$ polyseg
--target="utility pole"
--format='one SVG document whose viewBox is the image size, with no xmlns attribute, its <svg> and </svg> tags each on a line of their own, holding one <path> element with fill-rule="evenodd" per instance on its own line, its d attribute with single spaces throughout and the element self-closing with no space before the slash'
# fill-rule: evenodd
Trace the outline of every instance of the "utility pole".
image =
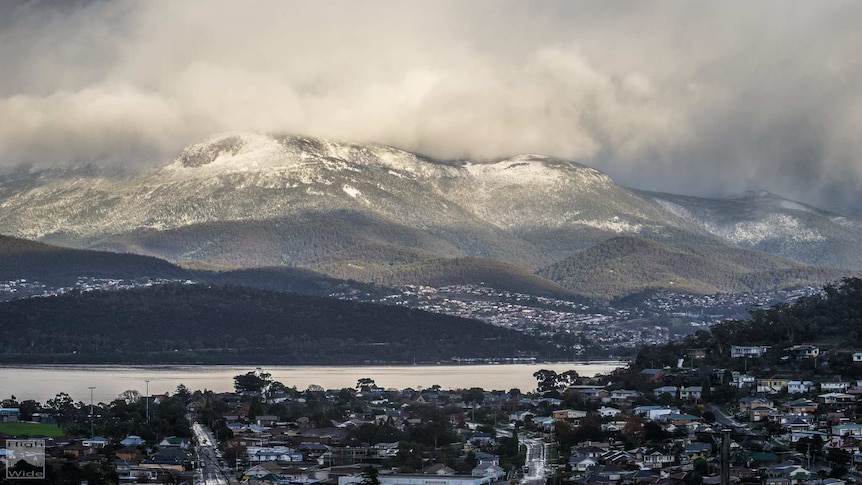
<svg viewBox="0 0 862 485">
<path fill-rule="evenodd" d="M 93 405 L 94 407 L 93 400 L 93 392 L 96 386 L 89 386 L 91 400 L 90 407 L 90 436 L 93 437 L 94 435 L 94 414 Z"/>
<path fill-rule="evenodd" d="M 146 386 L 145 390 L 145 394 L 146 416 L 146 422 L 148 425 L 149 421 L 149 395 L 148 386 L 150 381 L 149 379 L 145 379 Z"/>
<path fill-rule="evenodd" d="M 721 450 L 721 468 L 720 481 L 721 485 L 729 485 L 730 481 L 730 459 L 731 437 L 731 429 L 726 428 L 721 431 L 722 435 Z"/>
</svg>

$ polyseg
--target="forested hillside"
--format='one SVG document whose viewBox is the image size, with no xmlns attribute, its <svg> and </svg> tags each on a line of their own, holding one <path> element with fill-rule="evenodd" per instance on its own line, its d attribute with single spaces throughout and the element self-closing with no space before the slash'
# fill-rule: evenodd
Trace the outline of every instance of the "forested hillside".
<svg viewBox="0 0 862 485">
<path fill-rule="evenodd" d="M 189 278 L 189 273 L 185 270 L 158 258 L 136 255 L 72 249 L 11 237 L 0 235 L 0 281 L 24 278 L 54 284 L 67 284 L 82 276 L 101 278 L 123 278 L 127 279 L 145 277 L 178 278 Z"/>
<path fill-rule="evenodd" d="M 820 364 L 815 368 L 813 358 L 805 363 L 813 371 L 829 373 L 843 373 L 853 366 L 851 353 L 862 349 L 862 278 L 847 278 L 838 283 L 826 285 L 821 294 L 800 298 L 791 304 L 781 304 L 765 309 L 753 310 L 750 319 L 728 321 L 666 345 L 645 347 L 638 352 L 633 368 L 676 366 L 678 359 L 687 356 L 690 349 L 706 349 L 706 359 L 704 364 L 730 368 L 746 366 L 750 369 L 757 368 L 768 368 L 774 373 L 777 366 L 799 366 L 803 364 L 792 359 L 786 349 L 794 345 L 811 344 L 820 346 L 821 353 Z M 730 350 L 732 345 L 749 346 L 769 346 L 769 350 L 763 357 L 746 363 L 739 359 L 730 359 Z M 857 369 L 847 374 L 856 376 L 861 369 Z"/>
<path fill-rule="evenodd" d="M 397 363 L 432 362 L 458 357 L 555 356 L 554 348 L 524 334 L 475 321 L 403 308 L 234 287 L 194 285 L 164 285 L 148 288 L 106 292 L 71 293 L 63 296 L 12 301 L 0 304 L 0 358 L 8 362 L 203 363 L 264 363 L 297 364 L 320 363 L 339 364 L 373 362 Z"/>
<path fill-rule="evenodd" d="M 556 282 L 568 290 L 595 298 L 610 299 L 650 290 L 666 290 L 684 293 L 706 294 L 763 291 L 813 284 L 818 285 L 854 274 L 850 271 L 808 266 L 771 254 L 719 245 L 689 244 L 666 244 L 638 237 L 615 237 L 539 271 L 539 275 Z"/>
</svg>

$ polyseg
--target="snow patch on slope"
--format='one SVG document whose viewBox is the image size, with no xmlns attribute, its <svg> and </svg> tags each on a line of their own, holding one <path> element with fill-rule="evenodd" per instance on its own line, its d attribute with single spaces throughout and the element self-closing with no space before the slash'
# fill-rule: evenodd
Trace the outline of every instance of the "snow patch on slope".
<svg viewBox="0 0 862 485">
<path fill-rule="evenodd" d="M 357 197 L 361 195 L 361 192 L 357 189 L 349 185 L 346 184 L 342 186 L 342 190 L 347 194 L 353 198 L 356 199 Z"/>
<path fill-rule="evenodd" d="M 573 223 L 582 225 L 619 234 L 627 233 L 632 234 L 640 233 L 643 228 L 643 224 L 633 224 L 618 217 L 614 217 L 609 220 L 579 220 L 573 221 Z"/>
</svg>

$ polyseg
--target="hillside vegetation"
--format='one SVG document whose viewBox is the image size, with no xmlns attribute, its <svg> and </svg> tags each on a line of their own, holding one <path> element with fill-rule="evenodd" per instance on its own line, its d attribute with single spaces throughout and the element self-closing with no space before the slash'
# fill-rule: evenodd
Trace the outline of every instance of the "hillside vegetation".
<svg viewBox="0 0 862 485">
<path fill-rule="evenodd" d="M 520 267 L 497 260 L 472 257 L 443 259 L 438 258 L 393 264 L 370 259 L 350 258 L 334 263 L 322 265 L 318 268 L 321 272 L 340 278 L 371 281 L 378 284 L 391 286 L 420 285 L 436 287 L 467 284 L 478 285 L 532 295 L 565 298 L 576 297 L 575 293 L 549 280 L 536 275 Z"/>
<path fill-rule="evenodd" d="M 185 278 L 189 276 L 188 272 L 163 260 L 153 257 L 97 251 L 71 249 L 18 238 L 0 235 L 0 281 L 21 279 L 38 280 L 45 283 L 64 284 L 74 282 L 77 277 L 84 276 L 103 278 L 131 279 L 144 277 Z"/>
<path fill-rule="evenodd" d="M 430 362 L 458 357 L 506 357 L 528 355 L 554 355 L 553 348 L 527 335 L 475 321 L 403 308 L 235 287 L 192 285 L 162 285 L 148 288 L 106 292 L 72 293 L 57 297 L 17 300 L 0 304 L 0 358 L 8 362 L 217 363 L 339 364 L 373 362 L 397 363 Z"/>
<path fill-rule="evenodd" d="M 667 244 L 636 237 L 616 237 L 538 271 L 539 275 L 556 282 L 568 290 L 595 298 L 611 299 L 649 290 L 667 290 L 686 293 L 707 294 L 771 290 L 811 284 L 819 285 L 853 274 L 849 271 L 811 267 L 775 255 L 725 246 L 690 244 Z"/>
<path fill-rule="evenodd" d="M 685 356 L 688 350 L 694 348 L 706 350 L 707 357 L 704 364 L 730 368 L 743 366 L 742 359 L 730 359 L 730 349 L 733 345 L 756 346 L 767 346 L 771 349 L 761 358 L 762 362 L 747 364 L 750 369 L 763 367 L 774 373 L 778 366 L 801 365 L 799 361 L 787 360 L 788 353 L 784 350 L 794 345 L 805 344 L 820 345 L 824 356 L 820 366 L 815 367 L 813 359 L 807 362 L 811 370 L 831 374 L 859 375 L 862 365 L 852 363 L 851 354 L 862 347 L 862 278 L 846 278 L 837 283 L 825 285 L 822 294 L 799 298 L 793 304 L 781 304 L 765 309 L 753 310 L 750 319 L 728 321 L 698 332 L 682 340 L 659 346 L 647 346 L 640 350 L 634 362 L 633 368 L 675 366 L 679 358 Z M 823 367 L 824 362 L 828 362 L 828 367 Z"/>
</svg>

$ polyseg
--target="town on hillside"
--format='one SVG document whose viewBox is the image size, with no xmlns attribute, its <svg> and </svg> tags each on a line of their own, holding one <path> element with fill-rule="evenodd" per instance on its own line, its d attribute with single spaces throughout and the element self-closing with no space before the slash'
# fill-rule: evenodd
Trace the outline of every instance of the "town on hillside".
<svg viewBox="0 0 862 485">
<path fill-rule="evenodd" d="M 0 432 L 4 440 L 44 438 L 46 477 L 50 483 L 124 484 L 147 483 L 211 483 L 365 485 L 483 485 L 495 483 L 646 484 L 690 485 L 740 483 L 779 485 L 840 485 L 862 481 L 862 415 L 858 399 L 862 392 L 862 351 L 840 356 L 850 359 L 840 376 L 828 377 L 812 371 L 830 357 L 814 344 L 781 348 L 783 369 L 761 367 L 763 355 L 776 349 L 765 346 L 729 345 L 724 368 L 709 367 L 703 349 L 687 349 L 678 366 L 640 367 L 635 363 L 612 374 L 586 378 L 574 372 L 537 371 L 535 390 L 444 389 L 437 387 L 398 390 L 380 388 L 371 377 L 359 379 L 354 388 L 324 389 L 314 385 L 302 391 L 273 380 L 261 369 L 234 377 L 234 392 L 191 391 L 182 385 L 169 395 L 144 395 L 129 389 L 110 403 L 75 402 L 63 392 L 45 403 L 7 398 L 0 407 Z M 0 447 L 0 464 L 8 473 L 30 465 L 12 449 Z"/>
</svg>

